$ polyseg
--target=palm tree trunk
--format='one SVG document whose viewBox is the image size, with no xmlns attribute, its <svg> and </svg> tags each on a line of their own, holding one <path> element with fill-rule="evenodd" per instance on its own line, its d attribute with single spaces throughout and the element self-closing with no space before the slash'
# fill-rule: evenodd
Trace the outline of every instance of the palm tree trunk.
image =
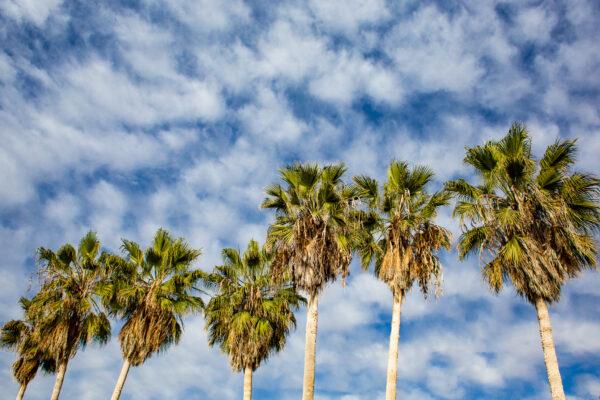
<svg viewBox="0 0 600 400">
<path fill-rule="evenodd" d="M 565 396 L 558 364 L 553 338 L 550 318 L 546 302 L 542 298 L 538 298 L 535 303 L 539 325 L 539 328 L 546 368 L 551 391 L 551 396 L 552 400 L 565 400 Z"/>
<path fill-rule="evenodd" d="M 21 384 L 18 392 L 16 398 L 16 400 L 22 400 L 24 396 L 26 389 L 27 385 L 23 384 Z"/>
<path fill-rule="evenodd" d="M 55 382 L 51 397 L 51 400 L 58 400 L 66 372 L 68 361 L 67 359 L 60 364 L 56 375 Z"/>
<path fill-rule="evenodd" d="M 315 372 L 316 348 L 316 344 L 318 324 L 318 298 L 316 294 L 310 294 L 307 309 L 306 333 L 305 342 L 305 359 L 304 370 L 303 393 L 302 400 L 314 400 L 314 394 Z"/>
<path fill-rule="evenodd" d="M 400 334 L 400 326 L 401 308 L 403 297 L 402 293 L 394 294 L 392 315 L 391 328 L 389 342 L 388 364 L 387 369 L 386 396 L 386 400 L 396 400 L 397 384 L 398 358 L 398 350 Z"/>
<path fill-rule="evenodd" d="M 252 398 L 252 386 L 253 372 L 251 367 L 246 367 L 244 373 L 244 387 L 243 400 L 251 400 Z"/>
<path fill-rule="evenodd" d="M 119 399 L 130 368 L 130 362 L 126 359 L 125 358 L 115 387 L 112 395 L 111 400 L 117 400 Z"/>
</svg>

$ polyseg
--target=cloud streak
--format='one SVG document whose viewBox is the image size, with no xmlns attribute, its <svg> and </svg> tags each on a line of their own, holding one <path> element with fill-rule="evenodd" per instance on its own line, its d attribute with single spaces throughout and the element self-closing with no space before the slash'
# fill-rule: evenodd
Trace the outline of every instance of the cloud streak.
<svg viewBox="0 0 600 400">
<path fill-rule="evenodd" d="M 3 259 L 0 283 L 0 321 L 20 316 L 15 300 L 30 291 L 35 248 L 77 241 L 87 229 L 95 229 L 108 249 L 117 250 L 122 236 L 145 244 L 161 225 L 204 251 L 198 267 L 209 269 L 218 262 L 222 246 L 242 247 L 252 237 L 262 241 L 272 215 L 259 209 L 263 188 L 277 179 L 277 168 L 294 160 L 346 161 L 351 174 L 365 173 L 381 178 L 391 158 L 430 165 L 437 173 L 436 183 L 469 173 L 462 163 L 463 147 L 501 136 L 514 119 L 528 124 L 537 154 L 558 138 L 579 137 L 581 169 L 600 174 L 597 157 L 600 146 L 600 58 L 596 50 L 600 35 L 596 27 L 600 10 L 594 1 L 580 0 L 533 4 L 511 1 L 499 3 L 466 2 L 454 5 L 434 1 L 394 3 L 380 0 L 319 2 L 171 1 L 111 2 L 105 5 L 54 1 L 12 0 L 0 2 L 0 253 Z M 546 398 L 547 390 L 534 310 L 510 290 L 493 297 L 480 279 L 477 260 L 458 263 L 455 252 L 445 253 L 445 295 L 437 300 L 410 295 L 402 314 L 399 390 L 406 399 Z M 334 284 L 325 291 L 321 304 L 317 365 L 317 385 L 319 399 L 379 399 L 383 394 L 391 296 L 384 285 L 354 265 L 346 288 Z M 181 344 L 132 371 L 125 387 L 125 399 L 205 398 L 238 399 L 242 377 L 231 373 L 218 349 L 208 349 L 201 318 L 190 318 Z M 567 392 L 575 400 L 599 395 L 600 320 L 592 305 L 599 301 L 597 274 L 587 273 L 567 285 L 561 303 L 551 309 L 559 358 Z M 65 383 L 64 398 L 105 399 L 110 392 L 120 366 L 119 345 L 115 337 L 104 350 L 91 346 L 74 359 Z M 257 398 L 290 399 L 299 397 L 302 377 L 304 316 L 302 310 L 284 353 L 273 356 L 255 375 Z M 13 354 L 1 352 L 0 377 L 7 394 L 17 390 L 9 372 Z M 46 398 L 53 378 L 39 376 L 27 391 L 32 399 Z M 439 219 L 457 232 L 456 224 L 445 211 Z"/>
</svg>

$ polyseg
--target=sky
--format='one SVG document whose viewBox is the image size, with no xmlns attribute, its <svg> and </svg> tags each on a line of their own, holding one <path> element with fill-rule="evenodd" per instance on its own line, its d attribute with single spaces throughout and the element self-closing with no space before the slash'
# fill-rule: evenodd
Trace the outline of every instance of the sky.
<svg viewBox="0 0 600 400">
<path fill-rule="evenodd" d="M 278 180 L 278 168 L 293 161 L 346 162 L 349 176 L 365 173 L 382 180 L 391 158 L 429 165 L 437 172 L 433 188 L 452 178 L 472 176 L 462 161 L 465 147 L 501 137 L 515 120 L 527 124 L 536 156 L 558 138 L 578 138 L 578 169 L 600 175 L 600 3 L 595 0 L 520 1 L 451 1 L 321 0 L 299 1 L 137 0 L 126 1 L 0 0 L 0 322 L 20 317 L 17 298 L 34 294 L 35 249 L 77 242 L 88 229 L 96 231 L 106 250 L 117 251 L 122 237 L 147 245 L 159 226 L 185 238 L 204 253 L 196 266 L 208 270 L 219 263 L 222 247 L 244 247 L 251 237 L 263 242 L 272 214 L 259 208 L 265 186 Z M 482 282 L 477 257 L 460 263 L 455 250 L 441 254 L 445 270 L 444 295 L 426 300 L 413 290 L 403 307 L 399 359 L 399 399 L 548 399 L 549 392 L 534 308 L 508 288 L 494 296 Z M 338 281 L 328 286 L 321 296 L 317 353 L 316 398 L 323 400 L 368 400 L 384 398 L 391 299 L 388 288 L 354 264 L 345 288 Z M 122 398 L 126 400 L 179 399 L 240 399 L 243 376 L 230 371 L 226 357 L 208 346 L 201 316 L 187 318 L 182 342 L 130 371 Z M 597 399 L 600 393 L 600 274 L 587 272 L 566 284 L 561 301 L 550 308 L 558 357 L 568 399 Z M 113 323 L 113 338 L 105 347 L 89 346 L 71 361 L 61 398 L 91 400 L 109 398 L 122 361 L 116 335 L 120 325 Z M 298 327 L 290 336 L 285 350 L 269 359 L 254 375 L 255 399 L 299 399 L 302 385 L 305 309 L 298 311 Z M 0 398 L 12 399 L 17 388 L 9 370 L 15 354 L 0 350 Z M 47 399 L 54 377 L 40 374 L 28 387 L 28 399 Z M 461 231 L 446 208 L 437 220 L 458 235 Z"/>
</svg>

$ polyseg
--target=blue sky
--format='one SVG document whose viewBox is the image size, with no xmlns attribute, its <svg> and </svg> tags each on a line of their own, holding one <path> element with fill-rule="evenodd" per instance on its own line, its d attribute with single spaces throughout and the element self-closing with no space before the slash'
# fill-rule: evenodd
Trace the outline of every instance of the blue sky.
<svg viewBox="0 0 600 400">
<path fill-rule="evenodd" d="M 391 158 L 428 164 L 437 172 L 436 186 L 450 178 L 470 175 L 462 162 L 464 147 L 502 136 L 514 119 L 527 123 L 537 154 L 556 139 L 578 137 L 580 169 L 600 174 L 600 31 L 600 3 L 593 0 L 478 2 L 343 0 L 296 2 L 189 0 L 144 0 L 95 2 L 51 0 L 0 0 L 0 321 L 18 317 L 17 297 L 27 294 L 33 277 L 35 248 L 77 241 L 88 228 L 96 230 L 106 248 L 116 250 L 122 237 L 147 244 L 157 228 L 162 226 L 204 250 L 198 266 L 207 270 L 218 263 L 222 246 L 244 247 L 249 238 L 263 240 L 271 215 L 258 209 L 266 185 L 277 179 L 277 167 L 294 160 L 345 161 L 351 173 L 382 177 Z M 476 258 L 459 264 L 455 251 L 443 254 L 445 269 L 444 295 L 435 301 L 412 293 L 403 308 L 399 368 L 399 397 L 406 399 L 546 399 L 548 392 L 534 309 L 508 289 L 494 297 L 482 283 Z M 345 289 L 335 282 L 324 292 L 320 305 L 317 365 L 317 398 L 325 400 L 381 399 L 384 393 L 391 297 L 386 287 L 354 266 Z M 189 318 L 182 343 L 130 372 L 123 399 L 235 399 L 241 396 L 241 375 L 231 373 L 225 357 L 207 346 L 202 319 Z M 566 285 L 561 302 L 550 309 L 565 387 L 570 399 L 591 399 L 600 396 L 600 277 L 589 272 Z M 66 399 L 107 399 L 121 366 L 118 343 L 115 338 L 105 348 L 87 347 L 71 362 L 62 397 Z M 270 359 L 255 375 L 255 399 L 298 399 L 303 365 L 304 313 L 301 309 L 297 328 L 284 352 Z M 1 398 L 11 398 L 17 387 L 10 375 L 11 353 L 0 352 Z M 30 399 L 46 399 L 54 379 L 40 374 L 27 391 Z M 438 219 L 458 234 L 458 227 L 446 209 Z"/>
</svg>

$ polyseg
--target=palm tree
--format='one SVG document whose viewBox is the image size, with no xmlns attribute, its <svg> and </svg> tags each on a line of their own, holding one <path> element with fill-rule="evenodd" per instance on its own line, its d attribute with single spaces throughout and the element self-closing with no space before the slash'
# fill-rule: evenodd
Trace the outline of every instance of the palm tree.
<svg viewBox="0 0 600 400">
<path fill-rule="evenodd" d="M 152 245 L 143 251 L 137 243 L 127 240 L 122 240 L 122 248 L 125 258 L 114 255 L 106 259 L 112 273 L 108 283 L 103 288 L 106 307 L 115 315 L 126 321 L 118 334 L 124 362 L 112 396 L 113 400 L 119 399 L 129 370 L 131 366 L 138 366 L 155 353 L 166 350 L 170 345 L 178 343 L 183 331 L 182 316 L 199 311 L 204 306 L 201 298 L 192 294 L 199 289 L 195 286 L 207 275 L 200 270 L 191 270 L 191 265 L 202 253 L 198 250 L 192 249 L 182 238 L 174 239 L 164 229 L 159 229 L 155 234 Z"/>
<path fill-rule="evenodd" d="M 416 166 L 411 169 L 405 162 L 393 161 L 388 168 L 387 179 L 381 192 L 377 181 L 366 176 L 358 176 L 353 179 L 360 197 L 368 206 L 368 210 L 363 214 L 361 231 L 356 244 L 363 267 L 367 268 L 374 262 L 376 276 L 388 285 L 393 295 L 393 306 L 387 370 L 386 400 L 395 400 L 397 387 L 398 348 L 402 300 L 416 281 L 425 297 L 431 282 L 435 281 L 437 290 L 441 287 L 442 269 L 439 259 L 436 254 L 442 247 L 450 248 L 451 235 L 449 231 L 434 223 L 438 208 L 448 204 L 450 195 L 443 191 L 428 194 L 427 187 L 434 175 L 428 167 Z"/>
<path fill-rule="evenodd" d="M 351 256 L 350 237 L 352 233 L 352 226 L 350 222 L 351 194 L 341 179 L 346 169 L 342 164 L 329 165 L 322 167 L 316 164 L 306 163 L 297 163 L 280 169 L 280 175 L 285 185 L 274 184 L 266 188 L 267 197 L 262 204 L 263 208 L 275 209 L 276 220 L 269 228 L 266 247 L 274 252 L 271 268 L 275 277 L 290 276 L 294 286 L 308 293 L 303 394 L 303 400 L 312 400 L 314 396 L 314 384 L 318 307 L 318 295 L 328 282 L 335 280 L 338 276 L 347 277 Z"/>
<path fill-rule="evenodd" d="M 511 281 L 517 293 L 536 307 L 545 362 L 553 400 L 565 398 L 555 350 L 547 304 L 558 301 L 564 281 L 579 274 L 582 270 L 596 268 L 597 244 L 593 234 L 600 226 L 600 210 L 599 206 L 600 180 L 593 175 L 572 171 L 576 149 L 575 140 L 558 141 L 548 147 L 539 162 L 532 157 L 531 140 L 524 125 L 514 123 L 503 139 L 467 149 L 465 162 L 473 167 L 481 183 L 475 186 L 462 179 L 449 182 L 447 188 L 459 197 L 453 214 L 460 217 L 463 232 L 459 240 L 458 248 L 461 259 L 472 253 L 479 253 L 483 264 L 482 275 L 495 292 L 499 292 L 507 280 Z"/>
<path fill-rule="evenodd" d="M 244 371 L 244 400 L 252 400 L 252 374 L 269 355 L 284 348 L 287 335 L 296 322 L 294 312 L 304 300 L 293 288 L 289 281 L 282 284 L 273 284 L 270 272 L 270 255 L 252 239 L 248 244 L 246 251 L 241 256 L 238 250 L 229 247 L 222 251 L 224 265 L 216 267 L 209 280 L 218 286 L 218 292 L 209 302 L 205 310 L 210 345 L 219 344 L 221 350 L 229 356 L 231 366 L 236 372 Z"/>
<path fill-rule="evenodd" d="M 2 328 L 0 335 L 0 346 L 17 352 L 17 358 L 12 366 L 13 374 L 20 386 L 16 399 L 21 400 L 30 381 L 33 380 L 40 366 L 46 372 L 51 373 L 55 372 L 54 360 L 41 348 L 35 333 L 36 326 L 34 321 L 29 317 L 28 312 L 30 301 L 29 299 L 22 297 L 20 303 L 25 316 L 25 320 L 12 320 L 6 323 Z"/>
<path fill-rule="evenodd" d="M 98 288 L 108 274 L 101 259 L 106 255 L 100 255 L 100 244 L 94 232 L 89 231 L 81 240 L 76 250 L 71 244 L 65 244 L 56 252 L 42 247 L 38 249 L 42 285 L 40 290 L 33 298 L 28 307 L 28 311 L 36 323 L 36 337 L 40 347 L 51 355 L 57 367 L 57 374 L 51 400 L 58 400 L 69 360 L 76 355 L 78 349 L 93 341 L 103 344 L 109 340 L 111 332 L 109 319 L 99 306 Z"/>
</svg>

